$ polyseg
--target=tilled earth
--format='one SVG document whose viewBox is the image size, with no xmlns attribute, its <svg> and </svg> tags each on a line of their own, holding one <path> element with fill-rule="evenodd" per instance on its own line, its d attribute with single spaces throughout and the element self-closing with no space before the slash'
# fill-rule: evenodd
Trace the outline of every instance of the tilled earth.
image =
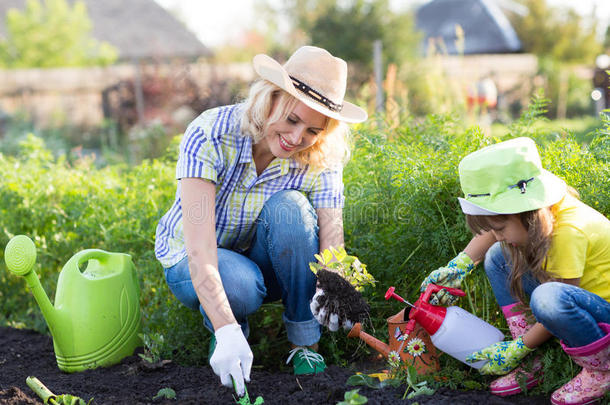
<svg viewBox="0 0 610 405">
<path fill-rule="evenodd" d="M 56 366 L 51 337 L 31 331 L 0 327 L 0 404 L 37 404 L 42 403 L 37 396 L 26 384 L 26 376 L 35 376 L 56 394 L 68 393 L 88 400 L 94 397 L 93 404 L 228 404 L 235 403 L 230 389 L 222 387 L 210 367 L 186 367 L 171 363 L 151 369 L 137 356 L 128 357 L 119 365 L 72 374 L 63 373 Z M 253 404 L 256 396 L 263 396 L 265 404 L 295 405 L 308 404 L 335 404 L 344 399 L 344 393 L 356 387 L 346 386 L 346 381 L 355 371 L 331 365 L 324 373 L 313 376 L 295 376 L 289 373 L 274 373 L 253 369 L 248 389 Z M 494 396 L 485 391 L 460 391 L 441 388 L 430 396 L 420 396 L 412 400 L 401 400 L 405 388 L 377 390 L 361 387 L 359 392 L 368 398 L 368 404 L 407 404 L 417 402 L 421 404 L 525 404 L 529 405 L 548 404 L 550 399 L 544 397 L 519 395 L 505 398 Z M 176 393 L 176 400 L 152 400 L 161 388 L 172 388 Z"/>
</svg>

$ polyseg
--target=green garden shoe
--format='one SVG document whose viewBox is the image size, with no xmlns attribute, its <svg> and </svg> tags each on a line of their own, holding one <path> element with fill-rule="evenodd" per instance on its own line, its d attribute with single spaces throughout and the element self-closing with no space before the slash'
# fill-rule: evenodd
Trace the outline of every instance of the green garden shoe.
<svg viewBox="0 0 610 405">
<path fill-rule="evenodd" d="M 324 371 L 326 367 L 323 356 L 319 354 L 312 349 L 306 347 L 298 346 L 293 349 L 289 352 L 289 356 L 286 363 L 287 364 L 292 360 L 294 375 L 318 374 Z"/>
<path fill-rule="evenodd" d="M 214 352 L 216 345 L 216 339 L 214 335 L 212 335 L 209 342 L 208 350 L 208 354 L 207 358 L 209 363 Z"/>
</svg>

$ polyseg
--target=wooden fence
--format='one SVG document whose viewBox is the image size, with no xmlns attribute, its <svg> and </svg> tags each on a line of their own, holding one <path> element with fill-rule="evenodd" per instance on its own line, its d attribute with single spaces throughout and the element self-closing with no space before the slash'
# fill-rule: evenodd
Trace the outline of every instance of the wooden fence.
<svg viewBox="0 0 610 405">
<path fill-rule="evenodd" d="M 204 95 L 220 81 L 250 82 L 254 77 L 254 73 L 249 64 L 216 65 L 202 64 L 156 64 L 154 65 L 118 65 L 107 67 L 44 69 L 0 70 L 0 109 L 9 114 L 24 113 L 38 126 L 42 127 L 62 125 L 69 125 L 89 127 L 101 124 L 108 109 L 104 99 L 114 89 L 121 92 L 121 84 L 126 84 L 125 88 L 131 91 L 139 104 L 136 109 L 141 119 L 158 103 L 154 100 L 147 100 L 145 96 L 156 95 L 160 90 L 170 93 L 177 88 L 187 88 L 191 92 L 195 86 Z M 176 94 L 167 94 L 166 96 L 179 96 Z M 180 105 L 171 105 L 173 109 Z"/>
<path fill-rule="evenodd" d="M 8 113 L 25 112 L 36 125 L 42 127 L 68 125 L 89 127 L 99 125 L 106 116 L 118 120 L 124 119 L 126 126 L 153 119 L 172 121 L 185 105 L 195 114 L 212 106 L 235 101 L 230 99 L 239 85 L 244 92 L 247 83 L 256 78 L 251 65 L 246 63 L 226 65 L 194 64 L 119 65 L 102 68 L 31 69 L 23 70 L 0 71 L 0 112 Z M 468 84 L 484 78 L 492 78 L 500 94 L 517 88 L 526 102 L 536 84 L 534 79 L 538 68 L 536 57 L 528 54 L 504 54 L 506 55 L 439 56 L 438 60 L 448 79 Z M 371 111 L 375 108 L 373 99 Z M 182 115 L 189 119 L 189 113 Z"/>
</svg>

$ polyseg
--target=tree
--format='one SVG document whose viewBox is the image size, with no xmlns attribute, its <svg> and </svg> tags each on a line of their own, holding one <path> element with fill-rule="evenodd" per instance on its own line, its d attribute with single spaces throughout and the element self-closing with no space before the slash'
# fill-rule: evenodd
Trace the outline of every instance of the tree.
<svg viewBox="0 0 610 405">
<path fill-rule="evenodd" d="M 413 16 L 408 13 L 395 13 L 389 8 L 389 0 L 284 0 L 284 6 L 283 13 L 291 20 L 294 27 L 304 32 L 312 44 L 326 49 L 333 54 L 350 62 L 355 62 L 369 69 L 372 67 L 373 42 L 378 39 L 382 40 L 386 63 L 402 63 L 416 55 L 420 37 L 415 31 Z"/>
<path fill-rule="evenodd" d="M 601 50 L 601 45 L 596 36 L 596 24 L 593 18 L 588 21 L 574 11 L 555 8 L 547 6 L 546 0 L 522 0 L 523 4 L 529 9 L 529 13 L 523 16 L 515 15 L 511 16 L 511 21 L 523 45 L 525 51 L 533 53 L 541 57 L 563 62 L 574 63 L 584 62 L 589 63 L 594 60 Z"/>
<path fill-rule="evenodd" d="M 76 1 L 72 7 L 68 4 L 67 0 L 46 0 L 42 3 L 37 0 L 28 0 L 25 10 L 10 9 L 6 16 L 7 39 L 0 41 L 0 67 L 15 68 L 78 66 L 107 65 L 113 63 L 117 58 L 118 52 L 113 46 L 105 42 L 99 42 L 90 36 L 92 24 L 88 16 L 85 4 L 81 1 Z"/>
</svg>

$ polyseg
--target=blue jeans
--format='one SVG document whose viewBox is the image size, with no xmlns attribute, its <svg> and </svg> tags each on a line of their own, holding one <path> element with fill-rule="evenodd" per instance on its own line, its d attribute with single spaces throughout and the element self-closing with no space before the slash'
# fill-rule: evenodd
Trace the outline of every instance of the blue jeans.
<svg viewBox="0 0 610 405">
<path fill-rule="evenodd" d="M 319 247 L 317 216 L 314 209 L 304 195 L 294 190 L 283 190 L 273 195 L 265 204 L 257 220 L 254 239 L 249 251 L 243 254 L 218 247 L 218 268 L 222 283 L 234 316 L 241 326 L 245 336 L 249 335 L 248 316 L 255 312 L 263 303 L 281 299 L 284 305 L 283 321 L 286 327 L 288 340 L 295 345 L 302 346 L 311 345 L 319 341 L 321 333 L 320 325 L 310 312 L 309 303 L 315 292 L 316 278 L 309 268 L 309 262 L 314 261 L 314 254 L 318 253 Z M 213 327 L 200 304 L 191 280 L 187 257 L 164 271 L 168 286 L 177 299 L 186 306 L 202 313 L 205 327 L 213 333 Z"/>
<path fill-rule="evenodd" d="M 560 339 L 569 347 L 581 347 L 601 339 L 605 334 L 597 323 L 610 323 L 610 303 L 597 295 L 579 287 L 559 282 L 549 282 L 541 284 L 527 273 L 522 280 L 523 290 L 530 299 L 530 307 L 535 318 L 551 333 Z M 504 255 L 500 243 L 496 243 L 487 252 L 484 263 L 484 267 L 497 301 L 501 307 L 516 303 L 518 300 L 510 294 L 508 278 L 511 270 L 511 263 Z"/>
</svg>

